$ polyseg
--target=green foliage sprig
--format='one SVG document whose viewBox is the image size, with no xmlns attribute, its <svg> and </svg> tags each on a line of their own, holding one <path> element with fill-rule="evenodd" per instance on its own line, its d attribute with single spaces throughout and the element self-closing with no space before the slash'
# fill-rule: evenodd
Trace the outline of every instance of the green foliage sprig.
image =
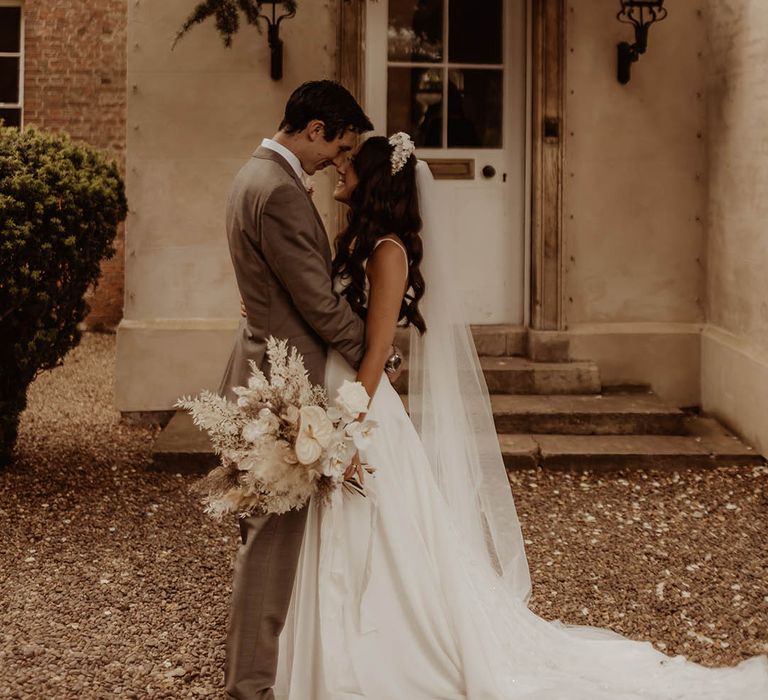
<svg viewBox="0 0 768 700">
<path fill-rule="evenodd" d="M 229 48 L 232 44 L 232 38 L 238 31 L 240 27 L 240 13 L 243 14 L 248 24 L 255 25 L 261 31 L 259 20 L 263 17 L 262 12 L 263 0 L 204 0 L 195 7 L 178 32 L 173 43 L 174 48 L 179 40 L 194 26 L 203 22 L 212 17 L 215 18 L 216 28 L 221 36 L 225 46 Z M 283 0 L 280 4 L 284 7 L 287 13 L 292 14 L 296 12 L 297 6 L 296 0 Z"/>
<path fill-rule="evenodd" d="M 73 143 L 66 135 L 50 134 L 30 128 L 23 132 L 0 125 L 0 339 L 0 466 L 9 460 L 16 438 L 19 414 L 25 408 L 27 388 L 38 372 L 55 366 L 80 339 L 78 327 L 88 310 L 83 294 L 99 279 L 101 261 L 114 255 L 113 242 L 120 222 L 125 219 L 127 208 L 123 181 L 116 165 L 90 146 Z"/>
</svg>

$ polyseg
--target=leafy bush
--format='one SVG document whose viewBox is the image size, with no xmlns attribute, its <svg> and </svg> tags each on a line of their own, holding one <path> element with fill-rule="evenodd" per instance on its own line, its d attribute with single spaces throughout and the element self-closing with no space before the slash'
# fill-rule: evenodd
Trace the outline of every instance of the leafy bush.
<svg viewBox="0 0 768 700">
<path fill-rule="evenodd" d="M 27 388 L 38 372 L 55 366 L 81 340 L 78 325 L 89 310 L 83 296 L 87 289 L 98 282 L 101 261 L 114 255 L 113 243 L 119 223 L 125 219 L 127 209 L 123 182 L 116 165 L 89 146 L 76 144 L 67 137 L 30 129 L 22 132 L 0 125 L 0 466 L 9 462 L 16 439 L 19 415 L 26 405 Z"/>
</svg>

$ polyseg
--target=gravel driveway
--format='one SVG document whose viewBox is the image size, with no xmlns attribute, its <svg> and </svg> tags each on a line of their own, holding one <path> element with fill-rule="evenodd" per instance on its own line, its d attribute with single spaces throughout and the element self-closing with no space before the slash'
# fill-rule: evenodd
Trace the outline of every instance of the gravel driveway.
<svg viewBox="0 0 768 700">
<path fill-rule="evenodd" d="M 219 525 L 208 519 L 186 489 L 196 477 L 153 472 L 149 468 L 153 431 L 121 424 L 113 408 L 114 336 L 89 334 L 61 367 L 40 376 L 30 390 L 29 407 L 23 416 L 16 462 L 0 474 L 0 688 L 0 698 L 181 698 L 222 697 L 224 646 L 233 559 L 239 542 L 236 519 Z M 546 618 L 607 627 L 709 665 L 731 664 L 752 654 L 768 652 L 768 474 L 767 468 L 694 470 L 683 464 L 674 472 L 635 471 L 624 474 L 515 472 L 511 479 L 524 530 L 534 586 L 531 608 Z"/>
</svg>

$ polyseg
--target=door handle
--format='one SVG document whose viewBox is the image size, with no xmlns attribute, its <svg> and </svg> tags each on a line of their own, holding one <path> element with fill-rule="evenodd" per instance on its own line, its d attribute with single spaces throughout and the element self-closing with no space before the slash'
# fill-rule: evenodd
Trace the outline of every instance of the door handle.
<svg viewBox="0 0 768 700">
<path fill-rule="evenodd" d="M 496 174 L 496 169 L 491 165 L 485 165 L 481 171 L 483 176 L 488 179 L 493 178 Z"/>
</svg>

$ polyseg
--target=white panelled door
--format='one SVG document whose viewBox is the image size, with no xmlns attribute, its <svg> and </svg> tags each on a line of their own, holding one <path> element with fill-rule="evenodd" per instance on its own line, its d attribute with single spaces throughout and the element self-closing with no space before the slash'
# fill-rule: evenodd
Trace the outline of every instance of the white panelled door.
<svg viewBox="0 0 768 700">
<path fill-rule="evenodd" d="M 429 161 L 441 187 L 450 188 L 456 226 L 453 240 L 445 242 L 452 250 L 472 323 L 524 323 L 525 176 L 526 170 L 526 27 L 525 0 L 367 0 L 365 107 L 380 135 L 405 130 L 415 138 L 419 158 Z"/>
</svg>

